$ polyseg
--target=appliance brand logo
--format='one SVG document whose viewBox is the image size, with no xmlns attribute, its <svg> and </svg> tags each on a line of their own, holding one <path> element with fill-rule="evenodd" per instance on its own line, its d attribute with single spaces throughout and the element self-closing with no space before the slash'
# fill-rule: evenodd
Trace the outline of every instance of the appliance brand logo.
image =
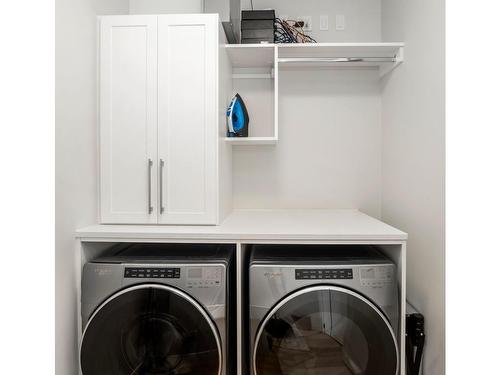
<svg viewBox="0 0 500 375">
<path fill-rule="evenodd" d="M 111 269 L 105 268 L 97 268 L 96 267 L 95 272 L 98 276 L 106 276 L 111 274 Z"/>
<path fill-rule="evenodd" d="M 266 272 L 265 271 L 264 276 L 271 279 L 278 278 L 282 277 L 283 276 L 282 272 Z"/>
</svg>

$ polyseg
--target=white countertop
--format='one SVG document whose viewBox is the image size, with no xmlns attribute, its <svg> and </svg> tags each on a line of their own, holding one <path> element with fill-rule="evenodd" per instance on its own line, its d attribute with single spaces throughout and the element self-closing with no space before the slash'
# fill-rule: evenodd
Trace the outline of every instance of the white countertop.
<svg viewBox="0 0 500 375">
<path fill-rule="evenodd" d="M 315 209 L 311 210 L 235 210 L 218 226 L 126 225 L 94 225 L 76 230 L 76 237 L 84 241 L 104 240 L 145 239 L 155 240 L 162 239 L 227 240 L 243 241 L 248 240 L 264 240 L 353 241 L 403 241 L 407 239 L 407 234 L 357 210 L 342 209 L 338 210 L 328 210 Z"/>
</svg>

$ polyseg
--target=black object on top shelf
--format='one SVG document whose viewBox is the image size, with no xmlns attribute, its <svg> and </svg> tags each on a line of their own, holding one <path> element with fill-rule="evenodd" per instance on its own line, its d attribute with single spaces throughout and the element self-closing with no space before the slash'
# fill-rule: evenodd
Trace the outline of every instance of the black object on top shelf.
<svg viewBox="0 0 500 375">
<path fill-rule="evenodd" d="M 275 10 L 246 10 L 242 11 L 241 28 L 241 43 L 243 44 L 267 42 L 272 44 L 274 41 L 274 30 Z"/>
<path fill-rule="evenodd" d="M 253 30 L 266 29 L 264 30 L 270 29 L 274 29 L 274 20 L 268 19 L 266 20 L 242 20 L 241 27 L 242 30 Z"/>
<path fill-rule="evenodd" d="M 269 19 L 274 21 L 275 17 L 275 10 L 243 10 L 242 13 L 242 21 L 245 20 L 269 20 Z"/>
</svg>

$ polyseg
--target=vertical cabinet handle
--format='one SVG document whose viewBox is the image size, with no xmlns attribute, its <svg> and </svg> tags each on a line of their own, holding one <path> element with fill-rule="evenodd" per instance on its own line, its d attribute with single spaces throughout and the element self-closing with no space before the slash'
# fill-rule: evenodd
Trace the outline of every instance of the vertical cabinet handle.
<svg viewBox="0 0 500 375">
<path fill-rule="evenodd" d="M 163 204 L 163 173 L 164 165 L 165 163 L 163 159 L 160 159 L 160 214 L 163 214 L 165 210 L 165 208 Z"/>
<path fill-rule="evenodd" d="M 153 211 L 152 200 L 152 190 L 151 192 L 152 186 L 152 169 L 153 163 L 152 159 L 148 159 L 148 212 L 150 215 Z"/>
</svg>

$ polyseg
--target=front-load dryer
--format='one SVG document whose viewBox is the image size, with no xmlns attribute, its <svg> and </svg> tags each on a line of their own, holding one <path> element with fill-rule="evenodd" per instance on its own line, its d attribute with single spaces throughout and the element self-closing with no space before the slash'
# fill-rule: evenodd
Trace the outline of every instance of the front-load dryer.
<svg viewBox="0 0 500 375">
<path fill-rule="evenodd" d="M 231 267 L 231 251 L 227 245 L 147 244 L 133 244 L 114 247 L 110 255 L 96 259 L 84 265 L 82 277 L 82 307 L 83 333 L 80 352 L 80 367 L 83 375 L 111 375 L 149 374 L 154 375 L 191 374 L 221 375 L 233 373 L 227 357 L 227 346 L 232 346 L 230 316 L 235 314 L 230 307 L 229 285 L 233 284 Z"/>
<path fill-rule="evenodd" d="M 375 248 L 368 246 L 336 246 L 302 245 L 283 246 L 259 245 L 252 248 L 249 272 L 249 315 L 250 367 L 253 375 L 394 375 L 399 373 L 400 361 L 397 334 L 399 322 L 398 310 L 398 291 L 395 265 Z"/>
</svg>

